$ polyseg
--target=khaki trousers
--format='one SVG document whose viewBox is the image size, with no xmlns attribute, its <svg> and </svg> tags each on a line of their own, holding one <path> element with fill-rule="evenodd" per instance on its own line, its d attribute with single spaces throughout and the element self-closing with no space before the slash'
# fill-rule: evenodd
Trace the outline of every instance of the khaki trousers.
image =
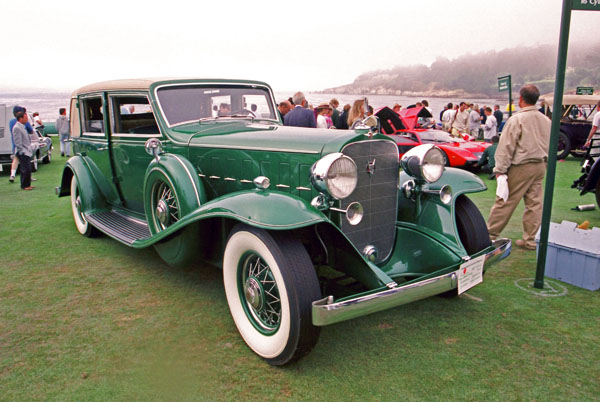
<svg viewBox="0 0 600 402">
<path fill-rule="evenodd" d="M 541 224 L 543 197 L 543 190 L 542 185 L 547 166 L 546 162 L 537 162 L 520 165 L 512 165 L 507 172 L 509 192 L 509 196 L 506 202 L 500 197 L 496 197 L 496 200 L 491 210 L 487 225 L 489 233 L 492 238 L 498 237 L 509 221 L 514 211 L 522 198 L 526 207 L 523 216 L 523 239 L 528 247 L 536 247 L 535 236 Z"/>
</svg>

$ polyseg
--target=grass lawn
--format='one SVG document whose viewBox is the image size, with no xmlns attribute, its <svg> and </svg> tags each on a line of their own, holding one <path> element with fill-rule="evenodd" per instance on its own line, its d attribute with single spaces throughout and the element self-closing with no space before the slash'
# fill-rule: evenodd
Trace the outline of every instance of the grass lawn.
<svg viewBox="0 0 600 402">
<path fill-rule="evenodd" d="M 515 281 L 535 276 L 535 253 L 514 248 L 511 256 L 487 272 L 484 283 L 457 299 L 435 297 L 372 315 L 323 328 L 318 345 L 310 355 L 290 367 L 270 368 L 243 343 L 229 314 L 219 269 L 206 265 L 174 270 L 163 264 L 153 250 L 134 250 L 106 237 L 88 239 L 78 234 L 73 222 L 69 199 L 54 196 L 65 159 L 56 150 L 51 165 L 40 165 L 34 192 L 19 191 L 19 184 L 9 184 L 6 170 L 0 177 L 0 400 L 73 400 L 77 401 L 136 400 L 346 400 L 599 400 L 600 394 L 600 294 L 564 284 L 569 293 L 560 297 L 540 297 L 518 288 Z M 579 174 L 579 160 L 559 162 L 552 220 L 590 221 L 592 226 L 600 226 L 600 211 L 573 212 L 571 206 L 594 203 L 593 194 L 582 197 L 568 186 Z M 487 218 L 494 197 L 495 183 L 482 176 L 491 189 L 472 197 Z M 522 205 L 503 234 L 514 239 L 520 237 Z"/>
</svg>

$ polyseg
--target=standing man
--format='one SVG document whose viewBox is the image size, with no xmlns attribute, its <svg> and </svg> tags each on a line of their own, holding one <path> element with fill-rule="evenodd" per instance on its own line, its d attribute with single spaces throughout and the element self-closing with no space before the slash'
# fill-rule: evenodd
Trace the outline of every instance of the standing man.
<svg viewBox="0 0 600 402">
<path fill-rule="evenodd" d="M 501 124 L 503 120 L 503 114 L 501 110 L 500 109 L 499 105 L 494 105 L 494 110 L 493 114 L 496 119 L 497 126 L 500 131 Z"/>
<path fill-rule="evenodd" d="M 18 158 L 20 164 L 21 174 L 20 173 L 21 187 L 24 190 L 32 190 L 31 183 L 31 158 L 32 154 L 31 149 L 31 141 L 30 136 L 25 127 L 25 125 L 28 121 L 28 116 L 26 112 L 20 111 L 15 114 L 17 121 L 12 131 L 13 138 L 15 146 L 16 157 Z"/>
<path fill-rule="evenodd" d="M 486 119 L 483 130 L 484 132 L 484 142 L 493 142 L 492 140 L 494 136 L 497 136 L 497 125 L 496 118 L 492 114 L 492 109 L 489 107 L 485 107 L 484 112 L 485 110 Z"/>
<path fill-rule="evenodd" d="M 471 104 L 470 107 L 471 111 L 469 113 L 468 125 L 469 129 L 469 134 L 473 139 L 477 139 L 479 135 L 479 129 L 481 125 L 481 116 L 478 109 L 478 105 Z"/>
<path fill-rule="evenodd" d="M 67 157 L 70 157 L 70 142 L 67 141 L 70 139 L 70 128 L 69 121 L 66 115 L 66 108 L 59 108 L 59 116 L 56 122 L 56 128 L 59 134 L 60 144 L 61 156 L 65 157 L 65 151 Z"/>
<path fill-rule="evenodd" d="M 461 137 L 464 135 L 469 133 L 468 127 L 469 113 L 467 109 L 467 104 L 464 102 L 460 102 L 459 110 L 455 113 L 451 127 L 451 135 L 455 137 Z"/>
<path fill-rule="evenodd" d="M 284 118 L 286 114 L 290 111 L 292 107 L 289 101 L 287 100 L 283 100 L 285 101 L 281 101 L 278 106 L 278 112 L 280 116 L 282 123 L 284 120 Z"/>
<path fill-rule="evenodd" d="M 9 130 L 11 134 L 12 150 L 12 154 L 14 155 L 11 166 L 11 171 L 9 179 L 9 182 L 13 183 L 14 182 L 18 166 L 19 166 L 19 160 L 16 156 L 14 139 L 12 136 L 12 131 L 17 122 L 16 116 L 18 112 L 26 113 L 26 108 L 16 105 L 13 109 L 13 114 L 14 118 L 9 121 Z M 29 134 L 33 134 L 34 130 L 29 121 L 25 125 L 26 130 Z"/>
<path fill-rule="evenodd" d="M 339 106 L 339 102 L 336 98 L 332 98 L 329 103 L 332 109 L 331 119 L 333 123 L 334 126 L 337 126 L 340 114 L 339 110 L 336 108 Z"/>
<path fill-rule="evenodd" d="M 312 110 L 307 109 L 308 102 L 306 101 L 305 96 L 302 92 L 297 92 L 293 97 L 293 102 L 295 106 L 290 112 L 285 115 L 284 120 L 284 125 L 289 126 L 305 127 L 316 128 L 316 123 L 315 116 Z"/>
<path fill-rule="evenodd" d="M 525 211 L 523 217 L 523 238 L 515 241 L 516 245 L 527 250 L 536 250 L 536 244 L 534 238 L 541 224 L 543 192 L 542 184 L 546 170 L 551 126 L 551 120 L 539 113 L 535 105 L 539 97 L 539 89 L 533 85 L 525 85 L 520 90 L 519 107 L 522 109 L 507 120 L 495 155 L 495 165 L 494 172 L 496 176 L 507 175 L 509 193 L 507 201 L 497 196 L 487 223 L 491 239 L 497 238 L 505 227 L 519 202 L 523 198 L 525 205 Z"/>
<path fill-rule="evenodd" d="M 456 112 L 452 103 L 448 103 L 445 110 L 442 115 L 441 118 L 443 129 L 443 130 L 447 132 L 451 132 L 451 126 L 454 119 L 454 116 Z"/>
<path fill-rule="evenodd" d="M 600 140 L 600 101 L 598 101 L 597 106 L 597 111 L 594 117 L 591 129 L 585 144 L 586 148 L 591 146 L 592 139 L 596 140 Z M 590 156 L 596 157 L 596 156 L 600 155 L 600 148 L 595 148 L 590 151 Z M 600 141 L 596 141 L 594 144 L 595 147 L 600 145 Z"/>
</svg>

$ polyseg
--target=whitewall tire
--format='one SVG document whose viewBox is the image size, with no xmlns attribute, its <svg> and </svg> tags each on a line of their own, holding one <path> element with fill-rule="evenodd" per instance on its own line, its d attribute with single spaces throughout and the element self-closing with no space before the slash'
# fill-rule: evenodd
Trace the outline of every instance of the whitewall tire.
<svg viewBox="0 0 600 402">
<path fill-rule="evenodd" d="M 87 237 L 94 237 L 99 234 L 98 230 L 89 223 L 85 218 L 83 211 L 83 207 L 78 182 L 75 174 L 74 173 L 71 182 L 71 201 L 73 217 L 75 222 L 76 227 L 80 234 Z"/>
<path fill-rule="evenodd" d="M 223 270 L 225 291 L 230 310 L 235 323 L 246 344 L 257 354 L 272 365 L 283 365 L 304 356 L 315 346 L 319 335 L 319 328 L 312 325 L 311 312 L 312 302 L 321 298 L 317 277 L 307 252 L 299 241 L 280 233 L 271 234 L 267 231 L 240 224 L 234 229 L 229 237 L 224 254 Z"/>
</svg>

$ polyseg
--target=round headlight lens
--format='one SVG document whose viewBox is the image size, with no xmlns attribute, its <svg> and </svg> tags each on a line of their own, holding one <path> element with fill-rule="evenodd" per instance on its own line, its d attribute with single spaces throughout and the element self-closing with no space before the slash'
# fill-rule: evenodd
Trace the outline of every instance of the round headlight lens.
<svg viewBox="0 0 600 402">
<path fill-rule="evenodd" d="M 422 166 L 422 172 L 425 180 L 431 183 L 436 181 L 440 179 L 443 173 L 445 166 L 445 160 L 444 156 L 442 152 L 439 148 L 433 147 L 424 155 Z"/>
<path fill-rule="evenodd" d="M 340 153 L 334 153 L 326 156 L 315 163 L 311 169 L 311 180 L 313 184 L 320 192 L 324 192 L 337 199 L 343 199 L 349 196 L 354 190 L 358 181 L 357 167 L 352 159 Z"/>
<path fill-rule="evenodd" d="M 431 144 L 421 145 L 413 148 L 404 154 L 401 159 L 401 164 L 404 171 L 411 176 L 420 181 L 435 182 L 440 179 L 445 169 L 445 156 L 443 151 Z"/>
</svg>

